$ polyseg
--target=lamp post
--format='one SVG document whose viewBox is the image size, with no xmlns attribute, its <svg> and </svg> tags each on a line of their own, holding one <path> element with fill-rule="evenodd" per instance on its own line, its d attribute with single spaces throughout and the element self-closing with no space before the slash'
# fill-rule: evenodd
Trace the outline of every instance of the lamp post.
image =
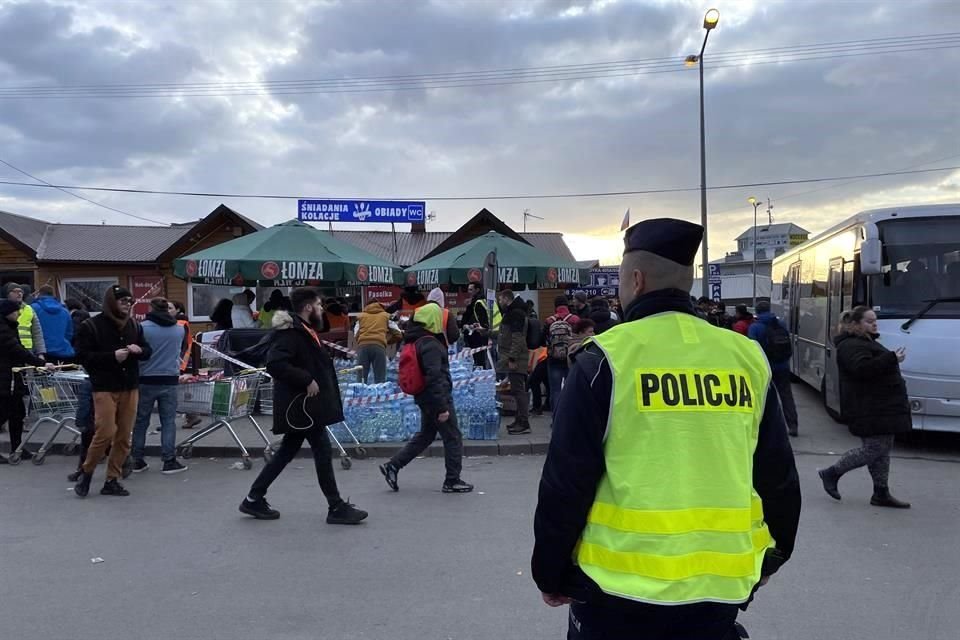
<svg viewBox="0 0 960 640">
<path fill-rule="evenodd" d="M 761 203 L 754 197 L 752 196 L 748 198 L 748 202 L 753 205 L 754 211 L 753 242 L 753 258 L 752 262 L 753 284 L 753 291 L 752 298 L 754 311 L 756 310 L 757 300 L 757 245 L 758 241 L 757 222 L 757 210 Z"/>
<path fill-rule="evenodd" d="M 704 230 L 702 246 L 702 262 L 705 273 L 708 262 L 708 235 L 707 212 L 706 181 L 705 135 L 704 96 L 703 61 L 704 53 L 710 31 L 717 26 L 720 15 L 718 10 L 714 8 L 706 12 L 703 23 L 703 27 L 706 32 L 700 54 L 687 56 L 685 63 L 688 67 L 699 63 L 700 95 L 700 145 L 701 167 L 701 224 Z M 702 277 L 702 293 L 703 297 L 709 297 L 709 284 L 706 277 Z"/>
</svg>

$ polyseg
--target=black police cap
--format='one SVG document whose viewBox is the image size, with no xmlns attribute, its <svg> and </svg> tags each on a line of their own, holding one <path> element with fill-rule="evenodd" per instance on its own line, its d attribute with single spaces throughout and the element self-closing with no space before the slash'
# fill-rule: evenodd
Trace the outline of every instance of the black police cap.
<svg viewBox="0 0 960 640">
<path fill-rule="evenodd" d="M 624 254 L 634 251 L 646 251 L 682 265 L 692 265 L 698 249 L 703 238 L 703 227 L 686 221 L 667 218 L 658 218 L 639 222 L 628 229 L 624 237 Z"/>
</svg>

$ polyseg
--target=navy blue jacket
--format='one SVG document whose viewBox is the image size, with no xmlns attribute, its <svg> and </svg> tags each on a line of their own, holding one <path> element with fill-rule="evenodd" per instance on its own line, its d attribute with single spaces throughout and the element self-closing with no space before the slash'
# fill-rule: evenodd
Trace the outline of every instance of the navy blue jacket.
<svg viewBox="0 0 960 640">
<path fill-rule="evenodd" d="M 748 330 L 748 337 L 753 340 L 757 341 L 762 347 L 766 347 L 767 324 L 773 321 L 778 322 L 785 331 L 788 331 L 786 324 L 771 312 L 757 314 L 756 320 L 750 326 Z M 790 371 L 790 360 L 788 359 L 781 362 L 770 362 L 772 371 Z"/>
<path fill-rule="evenodd" d="M 572 562 L 574 548 L 580 538 L 599 483 L 605 471 L 604 438 L 609 414 L 613 379 L 610 367 L 602 351 L 593 344 L 578 353 L 565 383 L 554 418 L 552 437 L 539 488 L 539 498 L 535 516 L 535 544 L 532 561 L 533 578 L 542 592 L 567 595 L 581 601 L 592 602 L 602 601 L 628 606 L 633 603 L 606 595 Z M 799 481 L 778 396 L 774 386 L 769 386 L 754 459 L 754 486 L 762 500 L 766 522 L 777 545 L 779 560 L 770 553 L 764 567 L 765 576 L 774 573 L 793 551 L 801 503 Z M 635 300 L 625 312 L 627 322 L 665 311 L 677 311 L 696 315 L 687 294 L 678 290 L 654 291 Z"/>
</svg>

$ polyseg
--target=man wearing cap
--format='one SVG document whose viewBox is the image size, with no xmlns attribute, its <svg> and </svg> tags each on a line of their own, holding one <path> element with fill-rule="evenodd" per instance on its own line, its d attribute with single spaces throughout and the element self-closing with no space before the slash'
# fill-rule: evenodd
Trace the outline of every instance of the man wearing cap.
<svg viewBox="0 0 960 640">
<path fill-rule="evenodd" d="M 31 306 L 25 302 L 25 298 L 30 294 L 29 286 L 9 282 L 5 287 L 4 292 L 6 299 L 22 305 L 20 317 L 18 322 L 20 341 L 24 347 L 38 355 L 42 356 L 47 352 L 41 324 L 36 314 Z"/>
<path fill-rule="evenodd" d="M 696 315 L 689 298 L 695 256 L 703 234 L 702 227 L 678 220 L 660 219 L 641 222 L 627 231 L 619 279 L 625 322 L 588 341 L 577 355 L 561 395 L 539 490 L 532 572 L 546 605 L 571 605 L 568 638 L 725 640 L 739 637 L 738 608 L 745 608 L 755 592 L 789 558 L 794 546 L 800 511 L 799 482 L 770 369 L 760 348 L 746 337 L 714 327 Z"/>
</svg>

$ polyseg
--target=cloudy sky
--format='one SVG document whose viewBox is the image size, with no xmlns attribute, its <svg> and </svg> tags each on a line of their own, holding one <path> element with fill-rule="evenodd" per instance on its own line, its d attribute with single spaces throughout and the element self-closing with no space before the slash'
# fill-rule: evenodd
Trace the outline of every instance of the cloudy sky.
<svg viewBox="0 0 960 640">
<path fill-rule="evenodd" d="M 620 219 L 629 206 L 633 220 L 666 215 L 699 221 L 698 192 L 587 198 L 489 201 L 436 199 L 442 196 L 579 193 L 695 187 L 699 185 L 698 83 L 696 70 L 611 74 L 604 78 L 426 89 L 404 77 L 683 57 L 700 49 L 704 3 L 683 1 L 419 0 L 259 2 L 194 1 L 0 2 L 0 158 L 52 183 L 190 191 L 380 198 L 427 198 L 436 230 L 452 230 L 484 206 L 519 230 L 524 208 L 546 220 L 531 220 L 529 230 L 563 231 L 578 258 L 616 259 Z M 960 165 L 960 39 L 949 48 L 763 64 L 771 54 L 735 55 L 746 50 L 960 32 L 960 3 L 934 0 L 798 1 L 716 2 L 723 16 L 706 53 L 708 185 L 726 185 Z M 775 220 L 795 222 L 814 232 L 861 209 L 877 205 L 960 201 L 960 171 L 861 180 L 838 185 L 810 184 L 711 191 L 711 258 L 721 257 L 753 219 L 747 196 L 773 199 Z M 0 185 L 0 209 L 55 221 L 140 223 L 51 190 Z M 172 222 L 198 219 L 222 199 L 83 192 L 86 196 L 135 215 Z M 161 97 L 42 98 L 2 90 L 104 84 L 171 86 Z M 225 203 L 266 224 L 295 217 L 295 201 L 227 199 Z M 286 81 L 391 77 L 373 90 L 305 93 Z M 241 95 L 184 96 L 182 83 L 248 83 Z M 0 164 L 0 180 L 30 180 Z M 736 64 L 710 66 L 727 53 Z"/>
</svg>

